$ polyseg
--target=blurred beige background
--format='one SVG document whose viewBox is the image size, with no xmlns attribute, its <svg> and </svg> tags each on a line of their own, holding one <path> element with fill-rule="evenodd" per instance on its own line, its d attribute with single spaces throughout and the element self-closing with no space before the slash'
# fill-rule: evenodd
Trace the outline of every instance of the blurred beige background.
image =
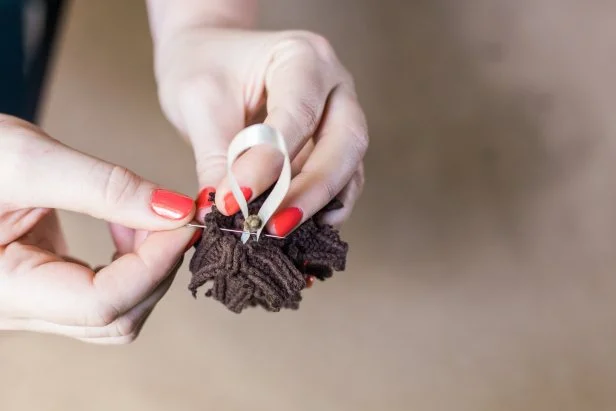
<svg viewBox="0 0 616 411">
<path fill-rule="evenodd" d="M 348 271 L 308 291 L 300 311 L 272 315 L 256 310 L 237 316 L 202 297 L 194 301 L 187 289 L 189 274 L 185 264 L 167 297 L 162 301 L 134 345 L 111 348 L 92 346 L 57 337 L 26 334 L 0 334 L 0 410 L 374 410 L 616 410 L 616 253 L 615 121 L 616 3 L 551 0 L 418 0 L 402 1 L 338 0 L 270 0 L 262 2 L 262 28 L 306 28 L 327 35 L 355 77 L 370 125 L 372 144 L 367 160 L 367 191 L 343 234 L 352 245 Z M 151 48 L 143 2 L 86 0 L 73 3 L 62 38 L 42 123 L 51 134 L 74 147 L 124 165 L 160 183 L 196 195 L 192 153 L 160 114 L 151 67 Z M 64 213 L 63 222 L 73 253 L 94 263 L 105 263 L 113 251 L 103 222 Z"/>
</svg>

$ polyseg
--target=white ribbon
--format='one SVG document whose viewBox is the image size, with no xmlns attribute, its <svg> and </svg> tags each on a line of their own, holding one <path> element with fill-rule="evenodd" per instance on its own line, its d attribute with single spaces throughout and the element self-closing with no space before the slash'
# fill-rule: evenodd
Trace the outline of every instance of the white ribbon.
<svg viewBox="0 0 616 411">
<path fill-rule="evenodd" d="M 265 124 L 258 124 L 247 127 L 238 133 L 229 145 L 227 157 L 227 171 L 229 183 L 233 194 L 239 205 L 245 220 L 249 217 L 247 202 L 232 171 L 232 166 L 235 161 L 243 152 L 252 147 L 263 144 L 269 145 L 277 149 L 283 154 L 284 158 L 282 170 L 277 182 L 269 195 L 258 212 L 258 215 L 261 221 L 261 225 L 255 234 L 258 240 L 265 225 L 281 204 L 287 193 L 290 185 L 291 177 L 291 168 L 290 161 L 284 137 L 275 129 Z M 243 243 L 247 242 L 251 234 L 250 232 L 243 232 L 241 239 Z"/>
</svg>

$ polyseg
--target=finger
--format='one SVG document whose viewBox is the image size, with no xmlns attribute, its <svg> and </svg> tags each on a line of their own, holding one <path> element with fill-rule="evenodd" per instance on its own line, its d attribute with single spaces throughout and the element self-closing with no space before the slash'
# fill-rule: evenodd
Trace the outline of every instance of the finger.
<svg viewBox="0 0 616 411">
<path fill-rule="evenodd" d="M 172 284 L 178 270 L 181 265 L 181 260 L 164 282 L 160 284 L 154 292 L 147 298 L 124 315 L 117 319 L 113 323 L 101 328 L 89 327 L 83 338 L 104 338 L 127 337 L 131 336 L 135 338 L 138 336 L 145 322 L 161 299 L 165 296 Z"/>
<path fill-rule="evenodd" d="M 10 211 L 0 212 L 0 245 L 6 245 L 18 239 L 23 240 L 32 229 L 48 214 L 53 210 L 46 208 L 35 208 L 33 209 L 27 208 L 25 209 L 18 209 L 14 211 Z"/>
<path fill-rule="evenodd" d="M 81 213 L 134 228 L 157 230 L 172 229 L 180 226 L 191 220 L 194 213 L 194 204 L 192 198 L 159 187 L 123 167 L 112 164 L 76 151 L 60 143 L 24 122 L 12 118 L 1 123 L 0 133 L 0 175 L 12 177 L 0 180 L 0 192 L 3 197 L 24 208 L 57 208 Z M 27 185 L 15 184 L 15 181 L 28 181 Z"/>
<path fill-rule="evenodd" d="M 139 249 L 132 253 L 124 255 L 96 274 L 93 281 L 97 301 L 99 301 L 99 311 L 94 318 L 99 317 L 106 325 L 121 316 L 149 296 L 167 276 L 184 251 L 195 231 L 193 228 L 184 227 L 173 231 L 158 232 L 150 234 Z"/>
<path fill-rule="evenodd" d="M 117 224 L 113 231 L 118 230 L 117 234 L 112 233 L 112 237 L 116 236 L 118 237 L 113 239 L 116 244 L 116 251 L 112 254 L 111 262 L 115 261 L 124 255 L 133 252 L 140 247 L 147 237 L 150 231 L 131 229 Z M 97 273 L 107 266 L 105 265 L 95 267 L 94 272 Z"/>
<path fill-rule="evenodd" d="M 126 345 L 134 342 L 138 335 L 134 333 L 134 335 L 123 336 L 103 338 L 79 338 L 78 340 L 82 342 L 90 344 L 103 345 Z"/>
<path fill-rule="evenodd" d="M 300 42 L 299 49 L 291 57 L 280 57 L 280 62 L 274 62 L 268 72 L 266 80 L 268 117 L 264 121 L 279 131 L 285 138 L 290 158 L 294 159 L 314 133 L 319 124 L 327 98 L 332 90 L 342 79 L 337 67 L 326 64 L 309 45 Z M 250 198 L 255 198 L 268 189 L 279 177 L 283 162 L 283 157 L 276 149 L 266 146 L 258 146 L 248 150 L 233 164 L 233 173 L 244 192 L 252 193 Z M 229 182 L 226 177 L 217 188 L 216 204 L 223 213 L 230 215 L 240 210 L 230 190 Z"/>
<path fill-rule="evenodd" d="M 150 232 L 145 230 L 137 230 L 117 224 L 109 224 L 110 231 L 116 250 L 112 259 L 115 260 L 125 254 L 132 252 L 140 247 Z"/>
<path fill-rule="evenodd" d="M 216 187 L 224 177 L 226 170 L 226 157 L 229 140 L 244 127 L 244 108 L 242 100 L 236 96 L 243 94 L 225 86 L 229 83 L 224 78 L 215 76 L 209 77 L 204 76 L 191 83 L 190 87 L 180 93 L 179 102 L 180 111 L 185 131 L 193 147 L 195 157 L 199 187 L 199 195 L 197 201 L 197 220 L 202 222 L 205 215 L 210 210 L 212 203 L 209 199 L 209 193 L 214 192 Z"/>
<path fill-rule="evenodd" d="M 124 226 L 120 224 L 110 223 L 109 226 L 110 233 L 116 250 L 119 255 L 122 255 L 134 251 L 135 235 L 135 230 L 131 228 Z"/>
<path fill-rule="evenodd" d="M 309 139 L 297 156 L 292 160 L 291 165 L 291 172 L 293 177 L 300 173 L 304 165 L 308 159 L 312 152 L 314 148 L 314 143 L 312 139 Z"/>
<path fill-rule="evenodd" d="M 350 216 L 357 200 L 360 196 L 363 190 L 364 182 L 364 168 L 362 164 L 359 169 L 355 173 L 349 183 L 348 183 L 337 197 L 339 199 L 343 206 L 342 208 L 325 212 L 320 219 L 320 223 L 327 224 L 337 228 L 339 228 Z"/>
<path fill-rule="evenodd" d="M 82 260 L 69 256 L 61 256 L 62 259 L 67 262 L 80 265 L 84 267 L 89 269 L 91 268 L 89 264 L 86 262 Z"/>
<path fill-rule="evenodd" d="M 30 320 L 20 320 L 19 329 L 29 331 L 59 335 L 85 340 L 89 342 L 108 343 L 123 341 L 129 342 L 135 339 L 138 335 L 145 321 L 160 300 L 166 293 L 170 287 L 181 263 L 179 262 L 166 280 L 158 286 L 156 290 L 143 301 L 126 313 L 109 324 L 101 326 L 83 326 L 58 324 L 48 321 L 38 319 Z"/>
<path fill-rule="evenodd" d="M 78 336 L 82 341 L 87 342 L 101 344 L 123 344 L 132 342 L 138 337 L 145 323 L 158 303 L 166 294 L 171 286 L 176 275 L 183 262 L 183 257 L 176 264 L 165 281 L 163 281 L 151 295 L 124 315 L 105 327 L 86 327 L 82 335 Z"/>
<path fill-rule="evenodd" d="M 313 44 L 301 41 L 296 43 L 280 56 L 278 56 L 270 66 L 266 74 L 267 108 L 268 113 L 265 123 L 280 131 L 286 139 L 289 153 L 293 156 L 297 154 L 306 141 L 313 135 L 320 122 L 325 106 L 328 97 L 334 88 L 344 80 L 345 74 L 338 62 L 330 56 L 326 59 L 316 50 Z"/>
<path fill-rule="evenodd" d="M 324 120 L 316 138 L 316 146 L 300 173 L 292 180 L 288 195 L 280 211 L 274 215 L 268 224 L 268 229 L 275 235 L 285 236 L 300 224 L 320 210 L 339 194 L 342 189 L 347 185 L 353 175 L 359 168 L 368 145 L 367 128 L 363 113 L 357 101 L 354 93 L 345 87 L 338 87 L 330 98 Z"/>
<path fill-rule="evenodd" d="M 135 234 L 133 251 L 134 250 L 140 248 L 143 243 L 146 239 L 150 233 L 149 231 L 141 230 L 136 230 Z"/>
<path fill-rule="evenodd" d="M 154 309 L 153 307 L 148 310 L 140 317 L 135 320 L 133 328 L 129 329 L 131 333 L 120 335 L 122 334 L 98 337 L 88 337 L 78 338 L 80 341 L 91 344 L 104 345 L 125 345 L 134 342 L 139 336 L 144 326 Z"/>
<path fill-rule="evenodd" d="M 38 223 L 31 228 L 30 231 L 20 238 L 19 241 L 23 244 L 31 245 L 50 252 L 61 255 L 66 255 L 68 252 L 68 247 L 63 234 L 57 214 L 54 209 L 50 213 L 45 213 Z"/>
</svg>

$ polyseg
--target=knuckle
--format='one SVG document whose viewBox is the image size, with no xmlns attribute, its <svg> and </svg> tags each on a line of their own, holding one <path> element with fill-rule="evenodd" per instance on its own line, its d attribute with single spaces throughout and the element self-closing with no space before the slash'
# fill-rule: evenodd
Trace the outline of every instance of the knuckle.
<svg viewBox="0 0 616 411">
<path fill-rule="evenodd" d="M 328 40 L 323 36 L 317 33 L 310 31 L 292 31 L 287 33 L 286 45 L 299 52 L 304 51 L 312 54 L 316 54 L 322 58 L 328 60 L 334 57 L 335 55 L 333 48 Z"/>
<path fill-rule="evenodd" d="M 132 336 L 137 334 L 139 322 L 135 319 L 128 315 L 125 315 L 115 320 L 115 335 L 117 336 L 130 338 Z"/>
<path fill-rule="evenodd" d="M 360 192 L 362 191 L 365 185 L 365 175 L 364 166 L 361 162 L 358 168 L 352 177 L 352 178 L 349 184 L 352 185 L 356 186 L 357 190 Z"/>
<path fill-rule="evenodd" d="M 357 98 L 356 91 L 355 93 L 356 87 L 356 83 L 355 78 L 352 73 L 347 70 L 346 68 L 342 67 L 341 67 L 340 71 L 341 83 L 347 86 L 347 88 L 352 91 L 350 92 L 355 96 L 353 97 Z"/>
<path fill-rule="evenodd" d="M 195 99 L 206 99 L 213 97 L 220 96 L 223 91 L 224 78 L 220 74 L 213 72 L 215 73 L 201 73 L 188 76 L 179 82 L 177 89 L 179 99 L 188 103 L 195 101 Z"/>
<path fill-rule="evenodd" d="M 356 191 L 357 189 L 356 196 L 361 196 L 364 190 L 365 186 L 365 177 L 363 176 L 357 178 L 356 187 L 357 185 Z"/>
<path fill-rule="evenodd" d="M 120 312 L 116 308 L 111 305 L 107 304 L 102 304 L 95 310 L 95 314 L 91 320 L 87 320 L 87 324 L 97 327 L 106 327 L 111 325 L 120 317 Z"/>
<path fill-rule="evenodd" d="M 351 154 L 350 161 L 357 163 L 361 162 L 364 158 L 369 146 L 369 139 L 366 128 L 362 126 L 352 128 L 348 126 L 349 127 L 348 132 L 352 137 L 348 144 L 348 148 Z"/>
<path fill-rule="evenodd" d="M 334 198 L 338 195 L 340 190 L 337 186 L 333 181 L 329 179 L 325 179 L 323 183 L 323 189 L 326 196 L 326 198 L 330 200 Z"/>
<path fill-rule="evenodd" d="M 136 174 L 125 168 L 120 166 L 114 165 L 109 170 L 106 178 L 104 190 L 105 201 L 109 204 L 120 204 L 136 194 L 141 184 L 141 179 Z"/>
<path fill-rule="evenodd" d="M 303 33 L 304 37 L 317 53 L 323 57 L 328 59 L 334 56 L 334 51 L 332 46 L 328 39 L 317 33 L 308 31 Z"/>
<path fill-rule="evenodd" d="M 359 161 L 363 159 L 370 145 L 370 141 L 366 119 L 364 114 L 356 100 L 349 100 L 348 104 L 345 106 L 350 108 L 349 117 L 356 119 L 353 121 L 345 124 L 348 133 L 353 136 L 353 140 L 350 146 L 354 154 L 357 154 L 356 161 Z"/>
<path fill-rule="evenodd" d="M 368 149 L 369 145 L 369 139 L 366 132 L 361 134 L 356 137 L 354 145 L 355 150 L 358 155 L 359 159 L 363 159 Z"/>
<path fill-rule="evenodd" d="M 137 340 L 139 334 L 135 332 L 125 336 L 124 335 L 122 339 L 120 342 L 121 345 L 127 345 L 131 344 Z"/>
<path fill-rule="evenodd" d="M 314 104 L 309 100 L 304 98 L 300 98 L 297 102 L 295 108 L 295 120 L 298 124 L 301 130 L 305 132 L 309 132 L 314 130 L 318 126 L 319 120 L 319 116 L 316 108 Z"/>
</svg>

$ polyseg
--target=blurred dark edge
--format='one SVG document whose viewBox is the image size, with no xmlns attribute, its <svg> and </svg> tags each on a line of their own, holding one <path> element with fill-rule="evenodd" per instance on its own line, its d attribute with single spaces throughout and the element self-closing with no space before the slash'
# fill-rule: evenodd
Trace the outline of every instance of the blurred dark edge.
<svg viewBox="0 0 616 411">
<path fill-rule="evenodd" d="M 40 109 L 45 90 L 46 82 L 51 66 L 56 45 L 68 1 L 64 0 L 43 0 L 41 4 L 44 5 L 44 15 L 42 21 L 42 34 L 39 42 L 35 45 L 30 64 L 26 70 L 25 62 L 28 50 L 24 50 L 25 46 L 25 9 L 27 2 L 18 0 L 0 0 L 0 51 L 3 56 L 3 63 L 0 69 L 0 112 L 16 116 L 34 123 L 38 122 Z"/>
<path fill-rule="evenodd" d="M 45 90 L 46 80 L 55 50 L 59 31 L 68 1 L 64 0 L 47 0 L 47 5 L 43 38 L 39 48 L 36 53 L 30 70 L 26 78 L 25 105 L 25 117 L 30 121 L 37 122 L 42 99 Z"/>
</svg>

